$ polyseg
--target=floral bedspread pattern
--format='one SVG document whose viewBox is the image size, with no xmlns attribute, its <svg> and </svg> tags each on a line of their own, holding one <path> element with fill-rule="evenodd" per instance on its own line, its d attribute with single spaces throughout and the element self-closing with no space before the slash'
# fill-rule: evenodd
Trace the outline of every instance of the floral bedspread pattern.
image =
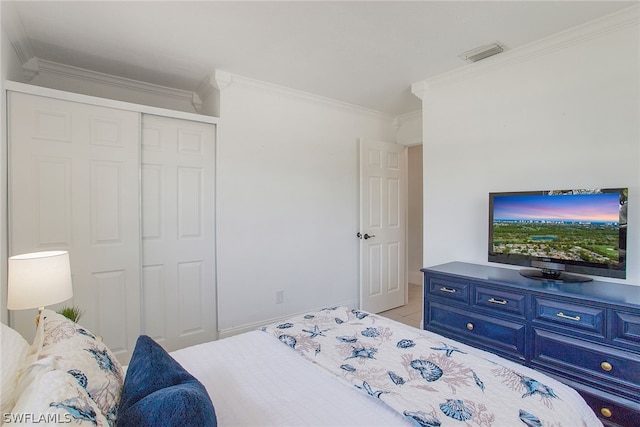
<svg viewBox="0 0 640 427">
<path fill-rule="evenodd" d="M 343 307 L 332 307 L 273 324 L 262 329 L 305 357 L 371 397 L 380 399 L 419 426 L 572 426 L 586 426 L 581 413 L 563 401 L 562 390 L 555 390 L 537 380 L 478 356 L 469 354 L 455 346 L 455 342 L 436 338 L 372 314 Z"/>
</svg>

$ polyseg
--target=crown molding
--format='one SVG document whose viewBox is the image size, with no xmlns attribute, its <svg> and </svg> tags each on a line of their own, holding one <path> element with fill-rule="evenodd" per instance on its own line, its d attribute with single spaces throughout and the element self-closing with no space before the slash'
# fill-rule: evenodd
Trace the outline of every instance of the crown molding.
<svg viewBox="0 0 640 427">
<path fill-rule="evenodd" d="M 220 70 L 214 70 L 210 77 L 211 84 L 219 91 L 222 91 L 228 87 L 233 81 L 233 74 Z"/>
<path fill-rule="evenodd" d="M 25 63 L 33 57 L 35 56 L 34 51 L 30 43 L 22 22 L 12 2 L 3 2 L 2 9 L 2 26 L 21 63 Z"/>
<path fill-rule="evenodd" d="M 425 81 L 420 81 L 422 82 L 417 82 L 412 84 L 411 86 L 411 90 L 412 94 L 413 94 L 420 99 L 423 100 L 429 88 L 429 84 Z"/>
<path fill-rule="evenodd" d="M 254 79 L 233 74 L 228 73 L 233 83 L 273 93 L 298 99 L 301 99 L 316 103 L 323 104 L 327 106 L 377 118 L 392 121 L 394 117 L 386 113 L 334 99 L 295 89 Z"/>
<path fill-rule="evenodd" d="M 97 96 L 89 95 L 46 87 L 7 80 L 4 85 L 6 90 L 39 96 L 53 98 L 72 102 L 98 106 L 140 113 L 181 119 L 199 122 L 215 124 L 219 124 L 219 118 L 212 116 L 193 113 L 191 112 L 136 103 Z"/>
<path fill-rule="evenodd" d="M 574 45 L 586 42 L 595 38 L 640 24 L 640 5 L 634 5 L 617 12 L 555 34 L 551 36 L 505 52 L 489 58 L 425 80 L 412 84 L 411 89 L 413 94 L 422 100 L 429 89 L 457 83 L 521 63 L 526 62 L 545 55 L 562 50 Z"/>
<path fill-rule="evenodd" d="M 214 70 L 213 72 L 204 78 L 198 87 L 195 92 L 199 97 L 201 99 L 206 99 L 215 91 L 221 92 L 229 86 L 233 81 L 233 75 L 227 72 L 220 70 Z"/>
<path fill-rule="evenodd" d="M 422 144 L 422 110 L 417 110 L 412 112 L 403 114 L 393 119 L 392 124 L 396 133 L 396 142 L 401 145 L 409 146 Z"/>
<path fill-rule="evenodd" d="M 207 77 L 203 81 L 194 92 L 166 87 L 106 74 L 32 57 L 22 64 L 24 79 L 30 82 L 35 76 L 47 74 L 88 81 L 99 84 L 113 86 L 145 93 L 150 93 L 154 95 L 178 99 L 187 103 L 191 103 L 197 112 L 201 111 L 204 99 L 214 90 L 222 91 L 234 83 L 293 97 L 312 101 L 362 114 L 373 116 L 391 121 L 395 118 L 384 113 L 325 97 L 237 75 L 220 70 L 215 70 Z"/>
<path fill-rule="evenodd" d="M 40 70 L 39 61 L 38 57 L 32 57 L 22 64 L 23 74 L 25 81 L 29 82 L 38 75 Z"/>
<path fill-rule="evenodd" d="M 32 57 L 28 61 L 24 62 L 22 67 L 25 79 L 29 81 L 38 75 L 50 74 L 110 86 L 171 98 L 178 99 L 186 103 L 191 103 L 197 111 L 201 111 L 202 101 L 198 94 L 193 92 L 161 86 L 93 71 Z"/>
<path fill-rule="evenodd" d="M 422 110 L 418 110 L 403 114 L 394 118 L 392 123 L 395 129 L 397 130 L 401 128 L 403 124 L 408 123 L 406 122 L 421 121 L 422 119 Z"/>
<path fill-rule="evenodd" d="M 202 111 L 203 102 L 199 95 L 195 92 L 191 92 L 192 96 L 191 103 L 197 113 L 201 113 Z"/>
</svg>

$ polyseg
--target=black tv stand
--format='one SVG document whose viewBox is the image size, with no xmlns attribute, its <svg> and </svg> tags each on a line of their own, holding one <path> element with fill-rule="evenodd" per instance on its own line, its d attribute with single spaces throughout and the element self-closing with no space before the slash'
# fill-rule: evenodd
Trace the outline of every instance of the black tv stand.
<svg viewBox="0 0 640 427">
<path fill-rule="evenodd" d="M 567 283 L 580 283 L 592 281 L 593 279 L 587 276 L 584 276 L 566 273 L 558 270 L 542 269 L 521 269 L 519 272 L 522 276 L 536 280 L 551 281 Z"/>
</svg>

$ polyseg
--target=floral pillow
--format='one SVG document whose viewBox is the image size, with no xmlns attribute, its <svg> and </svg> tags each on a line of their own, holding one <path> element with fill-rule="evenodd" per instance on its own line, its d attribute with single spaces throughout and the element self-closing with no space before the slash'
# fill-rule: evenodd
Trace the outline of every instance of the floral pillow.
<svg viewBox="0 0 640 427">
<path fill-rule="evenodd" d="M 35 378 L 27 386 L 18 399 L 11 413 L 3 415 L 4 420 L 9 424 L 28 425 L 65 426 L 71 425 L 108 427 L 109 423 L 96 404 L 89 396 L 86 390 L 70 375 L 63 371 L 36 369 Z"/>
<path fill-rule="evenodd" d="M 86 329 L 61 315 L 50 310 L 44 310 L 40 317 L 40 321 L 34 344 L 34 352 L 39 365 L 48 366 L 53 369 L 63 371 L 71 376 L 81 386 L 87 391 L 89 397 L 94 401 L 101 412 L 111 424 L 115 420 L 124 378 L 124 373 L 122 367 L 109 348 Z"/>
</svg>

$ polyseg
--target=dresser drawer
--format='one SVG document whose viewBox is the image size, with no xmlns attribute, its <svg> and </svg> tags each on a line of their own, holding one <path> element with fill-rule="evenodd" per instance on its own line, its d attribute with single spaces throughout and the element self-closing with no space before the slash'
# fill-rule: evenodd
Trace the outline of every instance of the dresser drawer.
<svg viewBox="0 0 640 427">
<path fill-rule="evenodd" d="M 628 401 L 618 399 L 614 396 L 603 397 L 602 394 L 593 394 L 579 390 L 580 394 L 600 419 L 607 425 L 614 425 L 626 427 L 635 427 L 640 426 L 640 404 Z"/>
<path fill-rule="evenodd" d="M 604 308 L 600 308 L 582 305 L 558 300 L 554 300 L 538 297 L 534 297 L 534 321 L 537 321 L 559 325 L 567 326 L 573 329 L 579 329 L 597 334 L 604 337 L 604 321 L 606 313 Z"/>
<path fill-rule="evenodd" d="M 478 307 L 488 308 L 489 310 L 512 314 L 524 319 L 526 316 L 526 295 L 519 293 L 500 290 L 476 285 L 474 292 L 473 304 Z"/>
<path fill-rule="evenodd" d="M 640 315 L 619 311 L 615 311 L 613 314 L 613 339 L 620 342 L 636 346 L 640 348 Z"/>
<path fill-rule="evenodd" d="M 474 345 L 483 345 L 492 349 L 491 351 L 501 350 L 518 359 L 524 359 L 525 351 L 525 325 L 519 323 L 506 321 L 435 303 L 430 303 L 428 313 L 428 329 L 438 332 L 452 333 L 461 340 Z"/>
<path fill-rule="evenodd" d="M 466 303 L 469 301 L 469 282 L 465 281 L 458 281 L 447 278 L 444 278 L 436 276 L 428 276 L 427 290 L 430 294 L 449 299 L 456 300 Z"/>
<path fill-rule="evenodd" d="M 634 393 L 640 392 L 640 355 L 588 342 L 562 335 L 534 328 L 534 347 L 533 362 L 544 368 L 558 368 L 562 372 L 583 380 L 588 379 L 598 382 L 625 382 L 625 388 L 638 390 Z"/>
</svg>

